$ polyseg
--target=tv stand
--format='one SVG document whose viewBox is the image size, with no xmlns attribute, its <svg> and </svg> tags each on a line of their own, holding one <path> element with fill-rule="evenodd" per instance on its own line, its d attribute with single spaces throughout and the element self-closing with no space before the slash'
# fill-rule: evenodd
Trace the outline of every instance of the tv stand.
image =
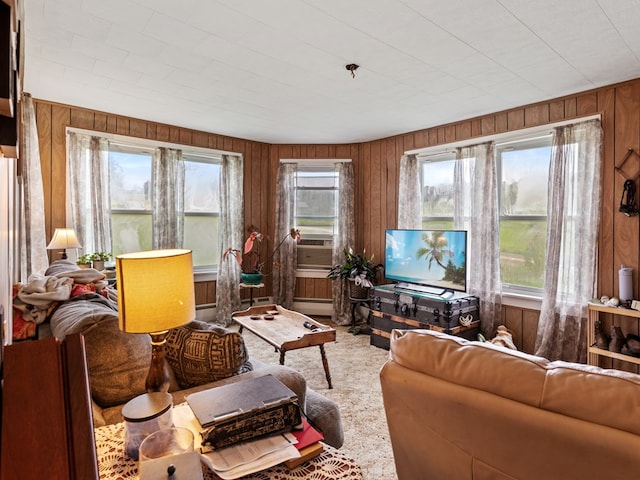
<svg viewBox="0 0 640 480">
<path fill-rule="evenodd" d="M 455 292 L 450 289 L 442 288 L 439 295 L 400 287 L 400 284 L 389 284 L 373 287 L 373 295 L 371 299 L 370 321 L 371 325 L 371 345 L 388 349 L 390 345 L 390 334 L 392 329 L 429 329 L 460 336 L 469 339 L 476 339 L 480 329 L 478 298 L 461 292 Z"/>
</svg>

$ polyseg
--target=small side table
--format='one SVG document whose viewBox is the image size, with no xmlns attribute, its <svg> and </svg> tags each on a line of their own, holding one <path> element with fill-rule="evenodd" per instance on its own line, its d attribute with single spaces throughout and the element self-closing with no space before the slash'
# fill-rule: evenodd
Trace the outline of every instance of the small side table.
<svg viewBox="0 0 640 480">
<path fill-rule="evenodd" d="M 351 297 L 349 298 L 351 305 L 351 326 L 348 331 L 354 334 L 365 333 L 369 333 L 369 327 L 360 328 L 356 327 L 355 309 L 359 305 L 363 305 L 370 308 L 370 298 L 355 298 Z"/>
<path fill-rule="evenodd" d="M 261 288 L 265 287 L 264 283 L 254 284 L 252 284 L 240 283 L 240 288 L 249 288 L 250 290 L 250 307 L 253 306 L 254 302 L 254 289 Z"/>
</svg>

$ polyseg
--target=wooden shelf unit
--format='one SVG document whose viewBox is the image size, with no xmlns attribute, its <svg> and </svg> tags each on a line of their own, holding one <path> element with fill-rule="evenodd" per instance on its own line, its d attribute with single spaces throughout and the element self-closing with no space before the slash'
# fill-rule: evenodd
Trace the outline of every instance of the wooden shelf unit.
<svg viewBox="0 0 640 480">
<path fill-rule="evenodd" d="M 594 327 L 595 321 L 599 319 L 600 313 L 605 313 L 638 319 L 640 322 L 640 311 L 630 309 L 606 306 L 601 304 L 589 303 L 588 306 L 587 346 L 587 363 L 590 365 L 599 366 L 599 357 L 606 357 L 627 362 L 638 365 L 640 365 L 640 358 L 620 353 L 613 352 L 595 347 L 595 340 Z"/>
</svg>

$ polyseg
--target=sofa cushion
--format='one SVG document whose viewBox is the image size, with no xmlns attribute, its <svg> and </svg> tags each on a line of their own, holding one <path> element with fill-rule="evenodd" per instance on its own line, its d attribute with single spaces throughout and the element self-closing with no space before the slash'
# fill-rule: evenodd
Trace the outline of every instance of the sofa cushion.
<svg viewBox="0 0 640 480">
<path fill-rule="evenodd" d="M 177 382 L 181 388 L 189 388 L 218 380 L 251 370 L 251 365 L 248 361 L 248 354 L 242 336 L 236 332 L 204 322 L 194 321 L 187 325 L 172 329 L 167 336 L 167 352 L 166 357 L 175 374 Z"/>
<path fill-rule="evenodd" d="M 429 330 L 393 330 L 391 338 L 392 348 L 389 356 L 400 365 L 419 372 L 454 383 L 492 392 L 501 396 L 534 406 L 539 406 L 546 379 L 548 360 L 486 342 L 476 342 Z"/>
<path fill-rule="evenodd" d="M 640 402 L 638 398 L 640 383 L 640 376 L 634 373 L 611 369 L 605 369 L 594 366 L 560 361 L 549 363 L 547 379 L 542 397 L 541 407 L 547 410 L 581 419 L 589 422 L 612 427 L 640 436 Z M 610 405 L 612 408 L 594 408 L 593 405 Z"/>
<path fill-rule="evenodd" d="M 80 333 L 84 336 L 90 387 L 92 397 L 99 406 L 104 407 L 122 404 L 134 397 L 145 392 L 145 382 L 151 359 L 151 350 L 150 337 L 145 334 L 129 334 L 119 330 L 117 305 L 95 292 L 74 297 L 63 303 L 51 316 L 51 330 L 53 335 L 60 340 L 73 333 Z"/>
</svg>

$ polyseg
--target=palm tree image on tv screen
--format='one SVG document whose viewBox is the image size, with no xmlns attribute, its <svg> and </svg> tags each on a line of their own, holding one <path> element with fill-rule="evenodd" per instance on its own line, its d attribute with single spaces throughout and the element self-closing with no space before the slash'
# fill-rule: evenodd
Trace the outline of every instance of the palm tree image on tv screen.
<svg viewBox="0 0 640 480">
<path fill-rule="evenodd" d="M 428 261 L 428 271 L 434 269 L 434 262 L 444 271 L 441 280 L 445 282 L 448 281 L 463 286 L 465 281 L 465 261 L 464 256 L 461 260 L 462 264 L 457 266 L 454 262 L 456 254 L 449 246 L 449 241 L 443 232 L 430 232 L 422 234 L 422 240 L 426 246 L 420 249 L 416 252 L 419 259 L 423 257 Z"/>
<path fill-rule="evenodd" d="M 449 290 L 466 291 L 466 231 L 456 230 L 387 230 L 386 235 L 385 260 L 385 275 L 388 279 L 414 284 L 438 287 Z"/>
</svg>

